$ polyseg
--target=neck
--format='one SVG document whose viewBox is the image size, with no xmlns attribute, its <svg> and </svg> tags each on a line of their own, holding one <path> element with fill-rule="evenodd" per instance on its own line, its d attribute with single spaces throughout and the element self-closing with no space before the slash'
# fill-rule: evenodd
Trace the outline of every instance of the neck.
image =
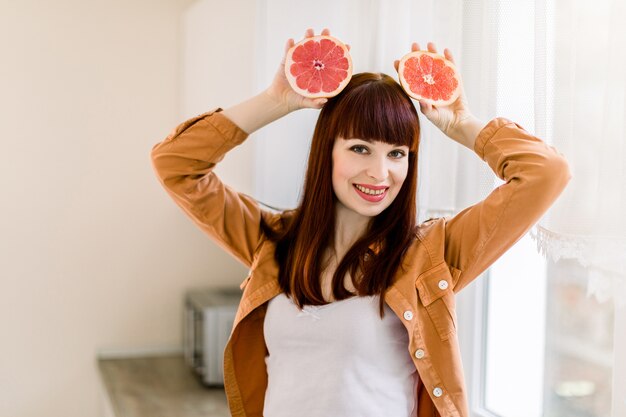
<svg viewBox="0 0 626 417">
<path fill-rule="evenodd" d="M 336 206 L 334 244 L 334 254 L 337 259 L 342 259 L 345 254 L 348 250 L 366 231 L 371 218 L 366 216 L 363 216 L 348 209 L 337 202 Z"/>
</svg>

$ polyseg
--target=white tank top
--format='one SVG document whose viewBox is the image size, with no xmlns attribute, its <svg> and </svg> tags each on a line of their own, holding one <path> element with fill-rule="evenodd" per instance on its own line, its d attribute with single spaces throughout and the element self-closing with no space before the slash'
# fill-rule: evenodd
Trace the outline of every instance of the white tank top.
<svg viewBox="0 0 626 417">
<path fill-rule="evenodd" d="M 268 375 L 268 381 L 263 413 L 263 417 L 291 417 L 301 415 L 309 417 L 412 417 L 416 415 L 416 387 L 418 375 L 408 351 L 408 335 L 400 320 L 386 304 L 384 320 L 379 316 L 379 296 L 354 297 L 321 306 L 305 306 L 302 311 L 283 293 L 269 301 L 264 324 L 264 334 L 269 353 L 265 359 Z"/>
</svg>

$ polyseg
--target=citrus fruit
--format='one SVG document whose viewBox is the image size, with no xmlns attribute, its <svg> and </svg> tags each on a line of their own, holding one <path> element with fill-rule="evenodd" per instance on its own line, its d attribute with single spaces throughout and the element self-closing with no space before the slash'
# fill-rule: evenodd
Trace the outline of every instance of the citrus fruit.
<svg viewBox="0 0 626 417">
<path fill-rule="evenodd" d="M 348 83 L 352 75 L 352 61 L 347 46 L 334 37 L 322 35 L 307 38 L 295 44 L 287 53 L 285 61 L 285 72 L 287 79 L 294 91 L 303 96 L 311 98 L 332 97 L 338 94 Z"/>
<path fill-rule="evenodd" d="M 422 100 L 435 106 L 444 106 L 452 103 L 457 99 L 461 92 L 461 79 L 455 65 L 450 61 L 441 55 L 425 51 L 414 51 L 401 58 L 398 68 L 399 79 L 401 84 L 408 95 L 417 100 Z"/>
</svg>

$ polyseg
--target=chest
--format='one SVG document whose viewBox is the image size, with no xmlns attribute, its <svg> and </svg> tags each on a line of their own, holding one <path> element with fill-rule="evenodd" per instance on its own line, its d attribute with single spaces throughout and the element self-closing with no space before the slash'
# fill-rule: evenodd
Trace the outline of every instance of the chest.
<svg viewBox="0 0 626 417">
<path fill-rule="evenodd" d="M 410 357 L 407 357 L 408 334 L 400 320 L 385 304 L 385 315 L 381 318 L 379 314 L 379 296 L 371 296 L 353 297 L 318 306 L 306 305 L 301 309 L 288 297 L 282 293 L 269 301 L 264 320 L 264 337 L 270 355 L 278 355 L 283 358 L 296 354 L 301 362 L 303 351 L 307 352 L 307 360 L 311 360 L 311 355 L 316 355 L 322 363 L 324 359 L 335 358 L 338 363 L 353 361 L 356 355 L 376 361 L 387 360 L 392 361 L 387 365 L 392 366 L 399 357 L 405 358 L 400 366 L 410 365 Z"/>
<path fill-rule="evenodd" d="M 330 301 L 334 301 L 332 286 L 332 281 L 336 268 L 328 268 L 324 271 L 323 271 L 320 277 L 320 283 L 323 295 L 325 300 Z M 356 294 L 356 289 L 353 284 L 351 275 L 347 273 L 343 279 L 343 283 L 346 289 L 351 292 Z"/>
</svg>

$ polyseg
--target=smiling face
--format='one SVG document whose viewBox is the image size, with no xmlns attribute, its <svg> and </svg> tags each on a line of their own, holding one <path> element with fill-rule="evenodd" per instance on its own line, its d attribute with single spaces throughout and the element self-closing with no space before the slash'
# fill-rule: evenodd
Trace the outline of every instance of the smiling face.
<svg viewBox="0 0 626 417">
<path fill-rule="evenodd" d="M 362 216 L 371 217 L 376 216 L 389 207 L 398 194 L 407 175 L 409 164 L 409 146 L 392 145 L 381 141 L 372 141 L 355 138 L 349 139 L 337 138 L 334 143 L 332 153 L 332 180 L 333 190 L 340 205 Z"/>
</svg>

